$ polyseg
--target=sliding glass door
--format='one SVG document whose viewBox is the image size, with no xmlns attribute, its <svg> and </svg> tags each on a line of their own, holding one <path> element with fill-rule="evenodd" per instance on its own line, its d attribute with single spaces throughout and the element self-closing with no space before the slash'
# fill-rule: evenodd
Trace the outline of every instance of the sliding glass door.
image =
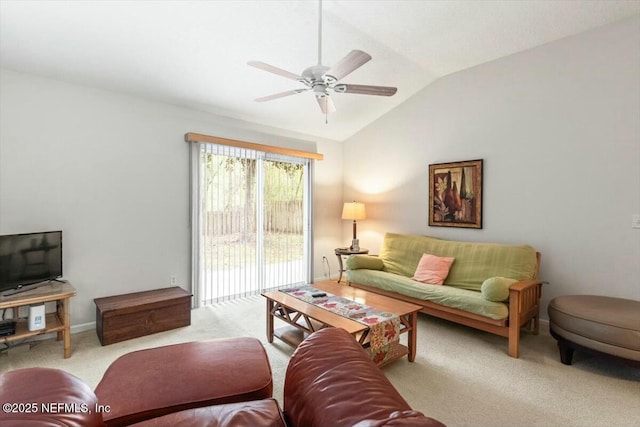
<svg viewBox="0 0 640 427">
<path fill-rule="evenodd" d="M 215 144 L 199 143 L 194 145 L 192 156 L 193 186 L 193 255 L 194 294 L 198 305 L 255 294 L 267 289 L 308 282 L 310 278 L 309 172 L 310 164 L 309 159 L 264 152 L 256 150 Z"/>
</svg>

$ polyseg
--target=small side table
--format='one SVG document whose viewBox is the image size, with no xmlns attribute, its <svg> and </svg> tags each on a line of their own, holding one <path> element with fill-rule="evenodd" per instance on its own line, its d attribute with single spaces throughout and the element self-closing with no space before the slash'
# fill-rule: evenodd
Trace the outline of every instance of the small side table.
<svg viewBox="0 0 640 427">
<path fill-rule="evenodd" d="M 360 248 L 360 250 L 353 250 L 347 247 L 347 248 L 335 248 L 335 254 L 338 260 L 339 266 L 339 276 L 338 283 L 342 282 L 341 281 L 342 275 L 346 270 L 343 266 L 343 257 L 347 257 L 356 254 L 368 254 L 369 250 L 365 248 Z"/>
</svg>

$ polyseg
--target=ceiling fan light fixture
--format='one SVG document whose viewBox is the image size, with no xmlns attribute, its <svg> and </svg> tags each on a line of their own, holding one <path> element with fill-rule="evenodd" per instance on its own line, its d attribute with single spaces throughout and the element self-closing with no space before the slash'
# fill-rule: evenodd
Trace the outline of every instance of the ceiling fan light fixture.
<svg viewBox="0 0 640 427">
<path fill-rule="evenodd" d="M 323 114 L 327 115 L 336 111 L 336 109 L 331 97 L 327 94 L 321 94 L 323 95 L 316 94 L 316 99 L 318 103 Z"/>
</svg>

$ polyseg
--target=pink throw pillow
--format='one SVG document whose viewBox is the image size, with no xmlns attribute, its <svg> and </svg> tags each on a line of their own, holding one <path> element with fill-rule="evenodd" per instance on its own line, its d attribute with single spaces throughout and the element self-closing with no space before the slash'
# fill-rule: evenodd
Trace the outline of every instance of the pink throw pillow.
<svg viewBox="0 0 640 427">
<path fill-rule="evenodd" d="M 412 279 L 420 282 L 437 285 L 443 285 L 444 281 L 448 275 L 455 258 L 441 257 L 429 254 L 423 254 Z"/>
</svg>

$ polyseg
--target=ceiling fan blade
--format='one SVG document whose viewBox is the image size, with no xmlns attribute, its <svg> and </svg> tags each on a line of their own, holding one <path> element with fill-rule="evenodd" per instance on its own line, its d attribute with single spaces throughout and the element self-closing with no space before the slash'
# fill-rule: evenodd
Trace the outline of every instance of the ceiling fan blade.
<svg viewBox="0 0 640 427">
<path fill-rule="evenodd" d="M 267 96 L 256 98 L 255 101 L 260 102 L 268 101 L 300 93 L 308 90 L 310 90 L 306 88 L 304 89 L 297 89 L 278 93 Z"/>
<path fill-rule="evenodd" d="M 321 96 L 323 97 L 318 97 L 316 98 L 322 112 L 324 114 L 332 113 L 336 111 L 335 105 L 334 104 L 330 96 Z"/>
<path fill-rule="evenodd" d="M 333 88 L 335 92 L 342 93 L 349 93 L 370 95 L 385 96 L 390 96 L 394 95 L 397 91 L 396 87 L 377 86 L 369 85 L 341 84 L 339 84 Z"/>
<path fill-rule="evenodd" d="M 329 80 L 334 79 L 333 81 L 338 81 L 352 72 L 373 58 L 370 55 L 360 50 L 353 50 L 342 59 L 328 71 L 325 75 Z"/>
<path fill-rule="evenodd" d="M 302 76 L 292 73 L 274 66 L 265 63 L 260 61 L 248 61 L 247 64 L 254 67 L 294 80 L 303 80 Z"/>
</svg>

